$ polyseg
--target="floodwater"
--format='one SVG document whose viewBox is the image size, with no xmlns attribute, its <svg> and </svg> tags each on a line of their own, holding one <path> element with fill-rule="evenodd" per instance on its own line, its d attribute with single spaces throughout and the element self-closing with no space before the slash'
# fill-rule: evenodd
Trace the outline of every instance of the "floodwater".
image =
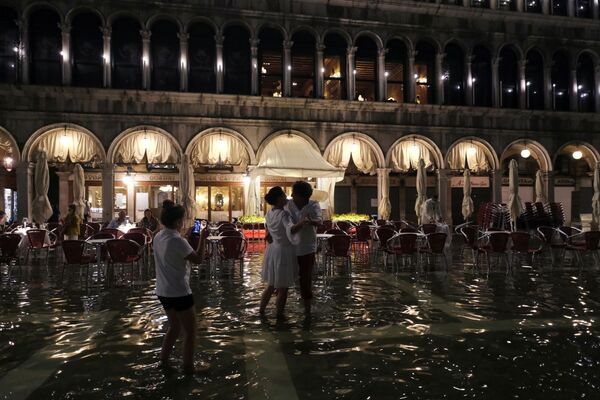
<svg viewBox="0 0 600 400">
<path fill-rule="evenodd" d="M 598 398 L 600 379 L 600 272 L 590 259 L 582 265 L 550 266 L 549 257 L 532 267 L 515 265 L 508 275 L 504 266 L 475 269 L 457 253 L 447 273 L 440 263 L 434 268 L 405 267 L 398 272 L 384 269 L 382 261 L 355 260 L 350 271 L 339 266 L 326 280 L 320 275 L 316 278 L 314 316 L 309 321 L 304 318 L 297 291 L 292 290 L 287 309 L 288 321 L 276 323 L 272 304 L 265 320 L 258 316 L 258 303 L 262 286 L 259 276 L 261 254 L 250 254 L 243 269 L 226 267 L 208 273 L 204 270 L 191 276 L 199 324 L 196 359 L 200 372 L 192 377 L 180 373 L 181 348 L 176 347 L 172 368 L 160 367 L 158 357 L 167 322 L 153 292 L 153 277 L 123 275 L 114 287 L 82 281 L 78 273 L 67 273 L 60 281 L 60 267 L 33 265 L 10 271 L 2 266 L 0 294 L 0 399 L 172 399 L 191 398 L 214 399 L 551 399 Z"/>
</svg>

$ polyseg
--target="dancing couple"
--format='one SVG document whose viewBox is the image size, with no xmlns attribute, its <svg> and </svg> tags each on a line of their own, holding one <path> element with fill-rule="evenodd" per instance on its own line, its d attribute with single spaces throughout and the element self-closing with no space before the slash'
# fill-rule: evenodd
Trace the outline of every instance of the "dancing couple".
<svg viewBox="0 0 600 400">
<path fill-rule="evenodd" d="M 271 188 L 265 197 L 265 201 L 273 207 L 266 215 L 267 245 L 263 261 L 262 278 L 268 285 L 262 295 L 259 312 L 263 315 L 271 297 L 276 291 L 276 314 L 278 319 L 283 318 L 289 287 L 294 286 L 299 274 L 300 291 L 305 310 L 305 315 L 309 318 L 311 311 L 312 287 L 312 273 L 315 262 L 315 256 L 317 248 L 316 227 L 322 224 L 322 212 L 318 202 L 310 200 L 313 190 L 310 184 L 304 181 L 297 181 L 292 188 L 292 199 L 288 201 L 285 193 L 282 188 L 278 186 Z"/>
</svg>

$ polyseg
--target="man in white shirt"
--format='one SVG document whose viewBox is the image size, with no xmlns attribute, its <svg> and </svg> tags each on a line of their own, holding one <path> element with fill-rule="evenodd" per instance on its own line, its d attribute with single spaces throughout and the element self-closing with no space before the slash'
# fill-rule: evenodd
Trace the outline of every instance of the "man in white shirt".
<svg viewBox="0 0 600 400">
<path fill-rule="evenodd" d="M 312 293 L 312 271 L 314 266 L 317 247 L 316 227 L 322 224 L 322 211 L 318 202 L 310 200 L 313 190 L 310 184 L 304 181 L 297 181 L 292 188 L 292 198 L 284 208 L 291 214 L 293 223 L 296 224 L 304 220 L 309 222 L 296 230 L 292 228 L 292 233 L 298 233 L 299 237 L 299 244 L 295 246 L 299 267 L 299 275 L 301 295 L 304 303 L 306 316 L 310 316 Z"/>
<path fill-rule="evenodd" d="M 107 226 L 107 228 L 112 229 L 118 229 L 121 225 L 125 225 L 126 223 L 126 215 L 125 211 L 120 211 L 117 217 L 112 220 Z"/>
<path fill-rule="evenodd" d="M 422 223 L 433 223 L 442 221 L 442 216 L 441 209 L 439 204 L 437 195 L 433 195 L 432 197 L 426 200 L 422 207 L 421 215 L 421 219 Z"/>
</svg>

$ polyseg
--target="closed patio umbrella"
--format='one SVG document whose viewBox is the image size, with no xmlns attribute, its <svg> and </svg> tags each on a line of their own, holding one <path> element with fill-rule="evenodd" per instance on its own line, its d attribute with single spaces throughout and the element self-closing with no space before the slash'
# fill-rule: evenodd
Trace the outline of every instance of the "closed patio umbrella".
<svg viewBox="0 0 600 400">
<path fill-rule="evenodd" d="M 85 207 L 84 196 L 85 198 L 85 182 L 84 173 L 83 169 L 80 164 L 76 164 L 73 171 L 73 197 L 77 215 L 83 220 L 83 216 Z"/>
<path fill-rule="evenodd" d="M 427 180 L 425 169 L 425 163 L 423 159 L 419 159 L 417 168 L 416 187 L 417 194 L 416 198 L 415 207 L 415 211 L 419 225 L 421 223 L 422 207 L 426 200 Z"/>
<path fill-rule="evenodd" d="M 592 218 L 595 225 L 594 229 L 598 229 L 598 225 L 600 224 L 600 162 L 597 162 L 594 170 L 593 181 L 593 186 L 594 192 L 592 200 Z"/>
<path fill-rule="evenodd" d="M 467 222 L 474 211 L 474 206 L 473 201 L 471 197 L 471 186 L 470 175 L 470 171 L 467 167 L 464 172 L 463 192 L 462 213 L 464 218 Z"/>
<path fill-rule="evenodd" d="M 541 170 L 538 170 L 536 174 L 535 183 L 536 200 L 535 201 L 539 203 L 545 203 L 547 202 L 547 198 L 544 187 L 542 174 Z"/>
<path fill-rule="evenodd" d="M 518 193 L 519 188 L 519 184 L 518 179 L 519 179 L 517 162 L 514 159 L 510 161 L 509 168 L 509 195 L 508 208 L 511 218 L 511 228 L 516 231 L 516 226 L 517 218 L 521 215 L 522 209 L 521 200 Z"/>
<path fill-rule="evenodd" d="M 189 160 L 189 157 L 186 153 L 183 157 L 179 173 L 180 183 L 181 206 L 185 209 L 184 227 L 189 227 L 193 226 L 195 217 L 198 217 L 197 206 L 195 200 L 195 188 L 193 167 Z"/>
<path fill-rule="evenodd" d="M 35 222 L 40 223 L 45 223 L 52 214 L 52 208 L 47 195 L 49 187 L 49 171 L 47 161 L 47 155 L 44 150 L 40 150 L 38 154 L 37 160 L 34 172 L 34 183 L 35 189 L 34 198 L 32 204 L 32 217 Z"/>
</svg>

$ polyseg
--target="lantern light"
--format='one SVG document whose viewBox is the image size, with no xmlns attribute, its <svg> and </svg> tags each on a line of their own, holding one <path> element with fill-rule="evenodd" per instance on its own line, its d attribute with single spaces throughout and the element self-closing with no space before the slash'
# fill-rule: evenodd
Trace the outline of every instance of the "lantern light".
<svg viewBox="0 0 600 400">
<path fill-rule="evenodd" d="M 573 159 L 578 160 L 582 158 L 583 157 L 583 153 L 579 150 L 577 150 L 572 153 L 572 155 Z"/>
<path fill-rule="evenodd" d="M 4 158 L 3 163 L 5 169 L 9 172 L 12 170 L 13 166 L 13 161 L 14 161 L 12 157 L 7 156 L 7 157 Z"/>
<path fill-rule="evenodd" d="M 521 151 L 521 153 L 520 154 L 522 158 L 526 159 L 530 157 L 531 153 L 529 149 L 525 148 Z"/>
</svg>

